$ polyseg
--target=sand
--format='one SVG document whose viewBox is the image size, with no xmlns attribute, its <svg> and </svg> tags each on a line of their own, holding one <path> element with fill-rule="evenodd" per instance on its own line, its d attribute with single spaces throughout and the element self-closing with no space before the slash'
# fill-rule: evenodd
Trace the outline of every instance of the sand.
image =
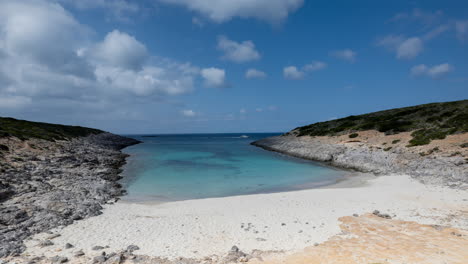
<svg viewBox="0 0 468 264">
<path fill-rule="evenodd" d="M 27 248 L 25 255 L 39 256 L 44 255 L 48 257 L 59 255 L 71 257 L 74 251 L 81 249 L 88 255 L 96 255 L 101 252 L 90 250 L 94 246 L 108 246 L 107 252 L 119 251 L 132 244 L 140 246 L 136 254 L 165 257 L 172 259 L 179 257 L 200 258 L 213 255 L 224 255 L 234 244 L 243 251 L 249 253 L 254 250 L 271 251 L 281 251 L 291 255 L 317 243 L 321 244 L 332 237 L 342 233 L 340 217 L 365 214 L 376 210 L 391 215 L 394 219 L 417 222 L 421 224 L 448 226 L 468 230 L 468 191 L 444 187 L 425 185 L 403 174 L 365 179 L 358 177 L 351 179 L 348 187 L 342 182 L 337 186 L 299 191 L 192 200 L 159 204 L 144 204 L 121 202 L 111 205 L 107 205 L 102 215 L 77 222 L 69 226 L 52 231 L 62 235 L 52 240 L 54 245 L 42 248 L 36 245 L 51 234 L 39 234 L 26 242 Z M 71 249 L 64 249 L 65 242 L 75 246 Z"/>
</svg>

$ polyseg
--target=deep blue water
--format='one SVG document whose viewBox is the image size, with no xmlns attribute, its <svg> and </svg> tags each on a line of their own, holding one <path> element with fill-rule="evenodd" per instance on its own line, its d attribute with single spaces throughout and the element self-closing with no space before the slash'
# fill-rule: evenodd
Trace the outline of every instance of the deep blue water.
<svg viewBox="0 0 468 264">
<path fill-rule="evenodd" d="M 127 148 L 123 151 L 131 155 L 125 168 L 123 183 L 129 194 L 123 199 L 132 200 L 151 200 L 160 201 L 194 199 L 291 190 L 309 188 L 329 184 L 343 177 L 343 171 L 324 166 L 314 162 L 306 161 L 267 151 L 250 145 L 252 141 L 280 134 L 266 133 L 256 134 L 201 134 L 177 135 L 130 136 L 144 142 Z"/>
</svg>

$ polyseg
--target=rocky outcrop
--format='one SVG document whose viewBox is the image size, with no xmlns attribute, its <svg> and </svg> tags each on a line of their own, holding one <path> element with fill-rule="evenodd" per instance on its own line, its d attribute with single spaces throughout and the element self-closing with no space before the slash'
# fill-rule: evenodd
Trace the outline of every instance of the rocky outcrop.
<svg viewBox="0 0 468 264">
<path fill-rule="evenodd" d="M 0 144 L 6 149 L 0 153 L 0 257 L 17 254 L 24 250 L 23 240 L 32 235 L 59 226 L 71 224 L 73 221 L 101 214 L 101 205 L 112 200 L 121 195 L 124 191 L 119 183 L 121 168 L 127 156 L 119 151 L 123 148 L 140 142 L 135 140 L 107 133 L 96 134 L 67 141 L 50 141 L 38 139 L 31 139 L 23 141 L 13 137 L 0 138 Z"/>
<path fill-rule="evenodd" d="M 339 142 L 325 139 L 328 137 L 298 137 L 293 134 L 287 134 L 282 136 L 272 137 L 260 140 L 251 144 L 269 150 L 278 152 L 292 156 L 316 161 L 325 162 L 333 166 L 365 172 L 371 172 L 377 174 L 392 174 L 397 173 L 410 175 L 424 182 L 429 183 L 446 185 L 461 188 L 468 188 L 468 165 L 466 159 L 461 155 L 427 155 L 424 153 L 416 153 L 405 146 L 389 148 L 375 148 L 363 142 L 349 140 L 348 142 Z"/>
</svg>

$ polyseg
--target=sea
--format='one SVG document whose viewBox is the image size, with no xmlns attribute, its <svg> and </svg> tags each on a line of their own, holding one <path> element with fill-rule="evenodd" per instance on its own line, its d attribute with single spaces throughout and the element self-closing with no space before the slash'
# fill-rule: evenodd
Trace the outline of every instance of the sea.
<svg viewBox="0 0 468 264">
<path fill-rule="evenodd" d="M 124 168 L 122 183 L 128 193 L 123 197 L 123 201 L 142 202 L 162 202 L 265 193 L 280 192 L 313 188 L 331 184 L 345 177 L 347 172 L 315 162 L 300 159 L 269 151 L 253 146 L 251 142 L 267 137 L 280 135 L 282 133 L 232 133 L 228 134 L 196 134 L 164 135 L 125 135 L 144 142 L 122 150 L 130 155 Z"/>
</svg>

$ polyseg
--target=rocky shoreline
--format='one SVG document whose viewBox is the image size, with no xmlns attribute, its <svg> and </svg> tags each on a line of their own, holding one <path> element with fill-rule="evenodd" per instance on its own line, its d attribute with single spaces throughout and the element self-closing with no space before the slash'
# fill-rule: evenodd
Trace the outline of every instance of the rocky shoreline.
<svg viewBox="0 0 468 264">
<path fill-rule="evenodd" d="M 378 175 L 401 174 L 407 174 L 425 183 L 443 185 L 463 189 L 468 189 L 468 160 L 466 154 L 466 147 L 460 146 L 460 139 L 456 139 L 454 144 L 444 147 L 450 139 L 434 141 L 429 146 L 407 148 L 404 134 L 388 136 L 376 131 L 370 131 L 359 138 L 351 140 L 348 134 L 337 137 L 311 137 L 307 136 L 299 137 L 292 133 L 263 139 L 250 144 L 267 150 L 305 159 L 328 163 L 332 166 L 364 172 L 374 173 Z M 468 136 L 468 132 L 458 136 L 465 140 Z"/>
<path fill-rule="evenodd" d="M 119 150 L 141 142 L 136 140 L 108 133 L 99 134 L 76 138 L 69 140 L 51 141 L 33 138 L 23 141 L 14 137 L 0 138 L 2 149 L 0 153 L 0 257 L 20 254 L 25 248 L 23 241 L 32 235 L 50 230 L 55 227 L 68 225 L 77 220 L 101 214 L 102 204 L 114 201 L 125 192 L 117 181 L 121 179 L 121 168 L 127 156 Z"/>
</svg>

